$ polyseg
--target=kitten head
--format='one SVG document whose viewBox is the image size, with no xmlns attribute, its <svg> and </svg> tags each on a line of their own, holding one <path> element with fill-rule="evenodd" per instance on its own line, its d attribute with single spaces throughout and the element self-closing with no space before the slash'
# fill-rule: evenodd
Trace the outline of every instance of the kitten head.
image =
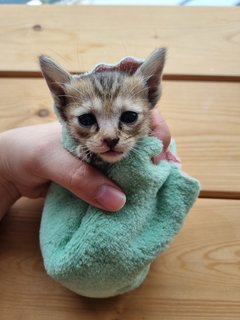
<svg viewBox="0 0 240 320">
<path fill-rule="evenodd" d="M 94 155 L 103 160 L 110 163 L 118 161 L 128 153 L 135 146 L 138 139 L 147 135 L 150 133 L 150 121 L 149 110 L 155 106 L 161 95 L 161 83 L 166 50 L 162 48 L 153 52 L 143 63 L 132 60 L 132 64 L 128 62 L 128 66 L 124 64 L 124 60 L 116 67 L 96 68 L 91 72 L 78 75 L 72 75 L 51 59 L 45 56 L 40 56 L 40 65 L 43 74 L 54 99 L 55 108 L 62 121 L 76 142 L 80 142 L 76 152 L 82 159 L 88 160 L 88 157 Z"/>
</svg>

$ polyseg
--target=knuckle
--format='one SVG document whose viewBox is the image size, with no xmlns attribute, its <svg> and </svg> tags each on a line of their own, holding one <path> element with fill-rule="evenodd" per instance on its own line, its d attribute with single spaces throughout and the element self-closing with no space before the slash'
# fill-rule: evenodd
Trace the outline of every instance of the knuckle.
<svg viewBox="0 0 240 320">
<path fill-rule="evenodd" d="M 85 190 L 88 189 L 89 183 L 91 180 L 92 173 L 92 169 L 89 165 L 82 161 L 80 161 L 79 167 L 72 170 L 69 175 L 69 184 L 70 188 L 73 188 L 77 186 L 79 187 L 83 187 Z"/>
</svg>

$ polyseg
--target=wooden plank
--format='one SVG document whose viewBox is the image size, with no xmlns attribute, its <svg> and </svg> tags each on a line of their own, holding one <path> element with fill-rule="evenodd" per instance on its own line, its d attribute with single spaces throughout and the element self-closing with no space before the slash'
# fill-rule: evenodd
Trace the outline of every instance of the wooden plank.
<svg viewBox="0 0 240 320">
<path fill-rule="evenodd" d="M 183 163 L 183 169 L 200 180 L 202 185 L 202 195 L 207 196 L 240 198 L 240 150 L 239 146 L 240 132 L 240 83 L 191 82 L 165 81 L 162 99 L 159 106 L 169 125 L 173 136 L 177 143 L 178 151 Z M 22 126 L 43 123 L 57 119 L 52 111 L 50 94 L 43 80 L 37 79 L 0 79 L 1 96 L 0 109 L 0 131 Z"/>
<path fill-rule="evenodd" d="M 52 102 L 51 97 L 46 85 L 42 79 L 8 79 L 0 78 L 0 92 L 1 96 L 0 107 L 0 131 L 4 131 L 10 129 L 27 125 L 31 125 L 44 123 L 56 120 L 56 117 L 52 109 Z"/>
<path fill-rule="evenodd" d="M 36 61 L 39 54 L 45 53 L 53 57 L 72 71 L 87 70 L 97 63 L 102 61 L 112 63 L 127 55 L 131 55 L 139 57 L 144 57 L 156 47 L 165 46 L 169 48 L 169 55 L 166 70 L 167 75 L 183 75 L 224 77 L 224 76 L 240 78 L 240 49 L 239 42 L 240 8 L 220 8 L 166 7 L 127 7 L 55 6 L 28 7 L 22 6 L 1 6 L 0 15 L 0 73 L 5 75 L 13 72 L 15 75 L 21 73 L 35 74 L 39 69 Z"/>
<path fill-rule="evenodd" d="M 34 319 L 55 319 L 62 320 L 73 319 L 96 320 L 114 319 L 135 320 L 141 319 L 190 320 L 237 320 L 240 316 L 239 291 L 240 287 L 239 268 L 239 254 L 240 202 L 236 200 L 209 200 L 199 199 L 187 218 L 183 229 L 166 252 L 155 261 L 145 282 L 140 288 L 125 295 L 109 299 L 88 299 L 78 296 L 62 287 L 47 276 L 44 270 L 39 248 L 38 233 L 42 200 L 32 201 L 23 199 L 12 208 L 10 213 L 3 221 L 0 226 L 0 285 L 1 297 L 0 302 L 1 320 L 18 319 L 31 320 L 34 313 Z"/>
<path fill-rule="evenodd" d="M 165 82 L 163 97 L 159 107 L 163 113 L 170 127 L 173 136 L 177 143 L 178 152 L 183 164 L 183 169 L 191 175 L 196 177 L 201 181 L 202 187 L 202 195 L 209 197 L 234 197 L 239 198 L 240 194 L 240 150 L 239 146 L 240 134 L 240 83 L 189 82 L 173 81 L 175 82 Z"/>
</svg>

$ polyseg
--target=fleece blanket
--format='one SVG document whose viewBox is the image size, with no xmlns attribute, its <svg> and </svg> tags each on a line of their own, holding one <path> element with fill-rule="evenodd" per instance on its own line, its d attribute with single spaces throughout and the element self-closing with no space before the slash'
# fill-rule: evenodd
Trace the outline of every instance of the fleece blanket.
<svg viewBox="0 0 240 320">
<path fill-rule="evenodd" d="M 152 163 L 151 158 L 162 150 L 162 144 L 157 138 L 147 137 L 138 142 L 138 152 L 131 151 L 128 156 L 115 164 L 102 166 L 98 168 L 118 184 L 125 192 L 127 200 L 125 205 L 120 211 L 113 213 L 108 213 L 92 206 L 77 197 L 59 185 L 52 183 L 44 207 L 40 232 L 40 243 L 45 266 L 47 273 L 64 286 L 83 296 L 103 298 L 125 293 L 138 287 L 144 280 L 148 273 L 151 263 L 155 259 L 164 251 L 181 228 L 186 216 L 199 194 L 199 182 L 193 178 L 183 173 L 177 160 L 174 141 L 171 142 L 170 148 L 158 165 Z M 63 126 L 63 144 L 70 152 L 74 152 L 76 146 L 65 128 Z"/>
</svg>

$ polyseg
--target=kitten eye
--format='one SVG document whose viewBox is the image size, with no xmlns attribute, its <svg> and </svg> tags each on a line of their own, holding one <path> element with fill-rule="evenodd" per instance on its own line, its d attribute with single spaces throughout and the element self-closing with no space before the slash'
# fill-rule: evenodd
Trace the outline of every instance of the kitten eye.
<svg viewBox="0 0 240 320">
<path fill-rule="evenodd" d="M 132 124 L 132 123 L 136 122 L 137 118 L 138 118 L 138 114 L 136 112 L 130 111 L 125 111 L 127 112 L 123 112 L 120 118 L 120 121 L 127 124 Z"/>
<path fill-rule="evenodd" d="M 88 114 L 84 114 L 78 117 L 78 120 L 80 124 L 81 125 L 86 127 L 94 125 L 97 122 L 95 116 L 93 114 L 89 113 Z"/>
</svg>

